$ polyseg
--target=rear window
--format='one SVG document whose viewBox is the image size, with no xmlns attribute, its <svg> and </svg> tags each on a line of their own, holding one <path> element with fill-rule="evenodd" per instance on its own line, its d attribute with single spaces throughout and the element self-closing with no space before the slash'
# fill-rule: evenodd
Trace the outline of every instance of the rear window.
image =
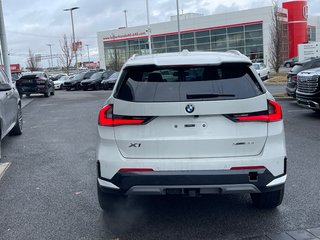
<svg viewBox="0 0 320 240">
<path fill-rule="evenodd" d="M 122 100 L 134 102 L 160 102 L 193 101 L 224 100 L 231 100 L 249 98 L 257 96 L 264 92 L 251 70 L 248 66 L 241 64 L 224 64 L 217 66 L 180 66 L 174 67 L 164 66 L 139 66 L 126 68 L 123 73 L 115 93 L 114 97 Z"/>
<path fill-rule="evenodd" d="M 41 73 L 37 73 L 35 74 L 27 74 L 22 76 L 21 79 L 33 79 L 38 78 L 43 76 L 43 74 Z"/>
<path fill-rule="evenodd" d="M 76 76 L 72 79 L 76 80 L 79 80 L 84 78 L 85 74 L 86 73 L 82 73 L 75 75 Z"/>
</svg>

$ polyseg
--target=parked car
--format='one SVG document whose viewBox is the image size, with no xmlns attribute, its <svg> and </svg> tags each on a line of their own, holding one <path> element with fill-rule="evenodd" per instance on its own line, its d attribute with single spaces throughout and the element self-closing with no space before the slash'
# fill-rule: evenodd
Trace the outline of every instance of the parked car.
<svg viewBox="0 0 320 240">
<path fill-rule="evenodd" d="M 297 74 L 302 71 L 309 69 L 320 67 L 320 58 L 316 58 L 314 59 L 306 60 L 301 62 L 297 62 L 292 69 L 288 72 L 287 77 L 287 82 L 286 91 L 289 97 L 290 96 L 296 98 L 297 80 Z"/>
<path fill-rule="evenodd" d="M 56 90 L 60 89 L 61 91 L 63 88 L 64 82 L 65 82 L 73 78 L 73 76 L 61 76 L 63 77 L 59 77 L 61 78 L 55 81 L 54 82 L 54 86 Z"/>
<path fill-rule="evenodd" d="M 110 76 L 113 72 L 113 71 L 108 70 L 110 71 L 100 71 L 95 73 L 88 79 L 81 81 L 81 84 L 80 84 L 83 90 L 94 89 L 96 90 L 101 89 L 101 84 L 102 80 Z"/>
<path fill-rule="evenodd" d="M 284 67 L 290 68 L 294 66 L 297 61 L 298 63 L 298 57 L 293 57 L 295 58 L 291 58 L 285 61 L 284 62 Z"/>
<path fill-rule="evenodd" d="M 121 72 L 115 72 L 110 76 L 108 76 L 110 77 L 106 79 L 101 82 L 101 84 L 104 90 L 112 90 L 120 73 Z"/>
<path fill-rule="evenodd" d="M 55 94 L 54 90 L 54 84 L 52 80 L 50 80 L 45 72 L 32 72 L 30 73 L 25 73 L 21 76 L 19 80 L 16 81 L 16 86 L 21 97 L 22 97 L 24 93 L 28 98 L 31 94 L 44 94 L 45 98 Z"/>
<path fill-rule="evenodd" d="M 58 80 L 63 76 L 67 76 L 67 74 L 63 73 L 58 73 L 60 74 L 56 74 L 49 77 L 52 81 L 56 81 Z"/>
<path fill-rule="evenodd" d="M 81 84 L 80 86 L 81 81 L 86 80 L 84 79 L 89 79 L 93 74 L 97 72 L 98 71 L 89 70 L 91 71 L 84 72 L 74 75 L 74 77 L 64 82 L 64 83 L 63 87 L 68 91 L 73 90 L 71 89 L 77 90 L 81 89 Z"/>
<path fill-rule="evenodd" d="M 320 68 L 313 68 L 315 69 L 311 69 L 302 71 L 298 74 L 297 87 L 296 95 L 297 99 L 297 102 L 300 106 L 308 108 L 320 113 Z"/>
<path fill-rule="evenodd" d="M 1 157 L 1 140 L 8 134 L 14 135 L 18 135 L 22 134 L 22 129 L 23 123 L 21 107 L 21 102 L 18 91 L 8 78 L 4 71 L 0 67 L 0 123 L 1 121 L 0 130 L 0 159 Z"/>
<path fill-rule="evenodd" d="M 258 74 L 261 78 L 263 80 L 269 79 L 270 70 L 269 67 L 268 67 L 263 63 L 254 63 L 252 64 L 255 70 L 256 70 Z"/>
<path fill-rule="evenodd" d="M 286 153 L 284 131 L 281 107 L 267 90 L 251 64 L 251 60 L 237 51 L 221 53 L 215 52 L 189 52 L 185 49 L 182 53 L 159 54 L 151 56 L 134 56 L 125 63 L 113 92 L 99 112 L 98 129 L 99 137 L 96 156 L 98 177 L 97 181 L 98 197 L 101 208 L 107 211 L 111 210 L 126 200 L 125 196 L 133 194 L 158 195 L 181 194 L 192 196 L 209 194 L 250 193 L 254 205 L 258 207 L 273 208 L 281 204 L 283 197 L 286 178 Z M 172 75 L 169 82 L 165 80 L 161 73 L 162 71 Z"/>
</svg>

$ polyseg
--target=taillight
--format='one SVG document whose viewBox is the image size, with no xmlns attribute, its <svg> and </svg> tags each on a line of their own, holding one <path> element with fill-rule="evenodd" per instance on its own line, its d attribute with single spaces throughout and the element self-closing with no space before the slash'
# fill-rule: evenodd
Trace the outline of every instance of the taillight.
<svg viewBox="0 0 320 240">
<path fill-rule="evenodd" d="M 291 77 L 291 81 L 297 81 L 297 75 L 292 75 Z"/>
<path fill-rule="evenodd" d="M 266 167 L 264 166 L 243 166 L 239 167 L 231 167 L 230 170 L 255 170 L 262 169 L 266 169 Z"/>
<path fill-rule="evenodd" d="M 280 104 L 279 105 L 276 101 L 268 100 L 268 111 L 256 113 L 243 114 L 229 115 L 228 115 L 231 120 L 238 122 L 246 122 L 250 121 L 263 122 L 273 122 L 282 120 L 282 112 Z"/>
<path fill-rule="evenodd" d="M 113 126 L 126 125 L 138 125 L 146 123 L 149 119 L 150 121 L 150 117 L 140 117 L 124 116 L 114 115 L 113 112 L 113 106 L 111 105 L 107 105 L 100 110 L 99 115 L 99 125 L 113 127 Z"/>
</svg>

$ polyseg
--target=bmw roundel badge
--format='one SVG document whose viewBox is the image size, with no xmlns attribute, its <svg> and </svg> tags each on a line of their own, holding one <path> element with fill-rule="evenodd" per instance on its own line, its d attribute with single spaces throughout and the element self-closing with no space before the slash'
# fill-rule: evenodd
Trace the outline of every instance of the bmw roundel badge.
<svg viewBox="0 0 320 240">
<path fill-rule="evenodd" d="M 192 113 L 194 110 L 195 109 L 193 105 L 192 104 L 188 104 L 185 108 L 186 112 L 188 113 Z"/>
</svg>

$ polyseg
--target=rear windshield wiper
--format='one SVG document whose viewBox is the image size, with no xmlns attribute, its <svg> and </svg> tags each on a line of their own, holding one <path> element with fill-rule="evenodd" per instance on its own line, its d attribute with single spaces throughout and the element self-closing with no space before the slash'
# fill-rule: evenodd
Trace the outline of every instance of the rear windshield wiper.
<svg viewBox="0 0 320 240">
<path fill-rule="evenodd" d="M 187 99 L 192 99 L 207 98 L 225 97 L 235 97 L 235 95 L 233 94 L 223 94 L 213 93 L 211 94 L 188 94 L 186 95 Z"/>
</svg>

